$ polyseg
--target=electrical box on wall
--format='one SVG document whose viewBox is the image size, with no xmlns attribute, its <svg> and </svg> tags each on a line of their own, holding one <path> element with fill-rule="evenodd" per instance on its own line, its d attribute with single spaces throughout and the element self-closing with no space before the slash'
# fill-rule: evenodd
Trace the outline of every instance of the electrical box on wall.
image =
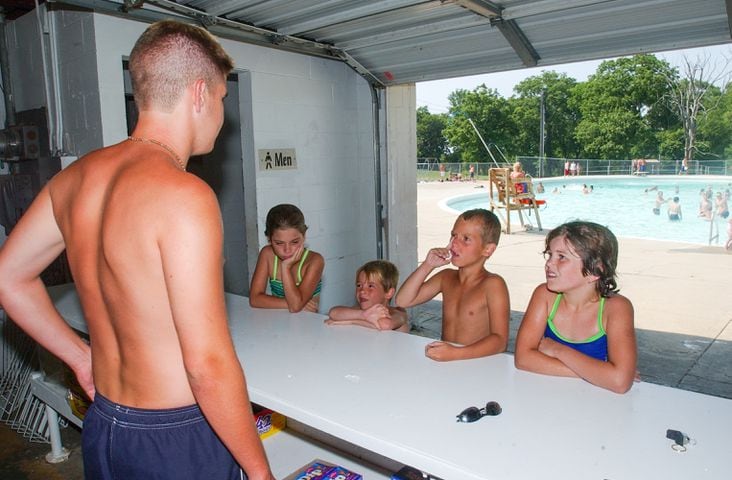
<svg viewBox="0 0 732 480">
<path fill-rule="evenodd" d="M 41 151 L 39 130 L 37 126 L 33 125 L 20 125 L 10 127 L 0 131 L 0 159 L 7 162 L 13 161 L 32 160 L 39 159 Z"/>
</svg>

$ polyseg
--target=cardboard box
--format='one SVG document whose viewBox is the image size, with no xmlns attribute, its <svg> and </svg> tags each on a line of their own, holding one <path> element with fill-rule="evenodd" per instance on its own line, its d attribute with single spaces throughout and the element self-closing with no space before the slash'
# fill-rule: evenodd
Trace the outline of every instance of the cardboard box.
<svg viewBox="0 0 732 480">
<path fill-rule="evenodd" d="M 343 467 L 318 459 L 316 459 L 305 465 L 283 479 L 284 480 L 363 480 L 362 476 Z"/>
<path fill-rule="evenodd" d="M 252 404 L 257 430 L 260 438 L 263 439 L 267 438 L 285 429 L 286 425 L 286 416 L 255 404 Z"/>
</svg>

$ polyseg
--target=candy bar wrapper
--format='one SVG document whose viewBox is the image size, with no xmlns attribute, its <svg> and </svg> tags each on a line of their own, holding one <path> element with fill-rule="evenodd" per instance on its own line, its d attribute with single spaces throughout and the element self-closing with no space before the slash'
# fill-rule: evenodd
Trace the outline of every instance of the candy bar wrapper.
<svg viewBox="0 0 732 480">
<path fill-rule="evenodd" d="M 317 460 L 297 470 L 297 472 L 287 476 L 285 480 L 315 480 L 326 479 L 325 475 L 333 468 L 333 464 L 328 464 L 319 460 Z"/>
<path fill-rule="evenodd" d="M 339 466 L 335 466 L 330 470 L 324 478 L 330 480 L 362 480 L 362 476 L 359 474 L 350 471 L 344 468 Z"/>
<path fill-rule="evenodd" d="M 316 459 L 305 466 L 300 468 L 294 473 L 288 476 L 283 480 L 362 480 L 362 476 L 347 469 L 319 459 Z"/>
</svg>

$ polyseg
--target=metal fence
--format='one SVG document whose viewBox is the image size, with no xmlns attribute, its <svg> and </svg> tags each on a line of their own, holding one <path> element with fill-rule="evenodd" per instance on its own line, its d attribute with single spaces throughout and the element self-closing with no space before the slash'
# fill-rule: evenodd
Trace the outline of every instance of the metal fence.
<svg viewBox="0 0 732 480">
<path fill-rule="evenodd" d="M 470 166 L 474 166 L 474 179 L 487 179 L 489 169 L 496 166 L 492 163 L 448 163 L 426 162 L 417 163 L 417 181 L 459 181 L 470 180 Z M 441 175 L 440 166 L 444 166 L 444 175 Z"/>
<path fill-rule="evenodd" d="M 639 173 L 649 175 L 673 175 L 681 173 L 682 160 L 666 160 L 644 159 L 644 166 L 640 167 L 639 162 L 634 160 L 572 159 L 547 157 L 543 158 L 526 156 L 520 156 L 515 159 L 522 164 L 523 170 L 533 177 L 542 178 L 549 177 L 564 176 L 565 164 L 575 162 L 577 175 L 630 175 Z M 496 166 L 493 162 L 473 163 L 442 163 L 429 161 L 417 163 L 417 181 L 461 181 L 470 180 L 470 166 L 474 166 L 474 179 L 487 180 L 489 169 Z M 732 175 L 732 159 L 723 160 L 695 160 L 691 162 L 687 171 L 682 173 L 693 175 Z M 440 166 L 444 166 L 444 175 L 441 175 Z M 510 167 L 510 163 L 502 166 Z"/>
</svg>

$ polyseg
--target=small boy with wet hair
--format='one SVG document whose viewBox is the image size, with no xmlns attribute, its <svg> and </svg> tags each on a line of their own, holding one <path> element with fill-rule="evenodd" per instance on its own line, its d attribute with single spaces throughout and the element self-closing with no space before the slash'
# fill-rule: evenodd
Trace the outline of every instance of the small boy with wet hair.
<svg viewBox="0 0 732 480">
<path fill-rule="evenodd" d="M 393 263 L 383 260 L 374 260 L 366 263 L 357 270 L 355 294 L 358 305 L 353 307 L 339 306 L 331 308 L 326 324 L 331 325 L 358 325 L 379 330 L 395 330 L 405 332 L 409 332 L 409 327 L 406 310 L 388 305 L 395 293 L 399 276 L 398 269 Z"/>
<path fill-rule="evenodd" d="M 473 209 L 462 213 L 455 222 L 447 248 L 434 248 L 430 250 L 425 260 L 406 280 L 396 296 L 396 305 L 406 308 L 421 304 L 441 293 L 443 298 L 442 311 L 443 315 L 441 340 L 426 345 L 425 355 L 433 360 L 446 361 L 481 357 L 504 352 L 507 346 L 510 305 L 508 290 L 502 277 L 486 270 L 484 264 L 496 249 L 500 237 L 501 225 L 496 215 L 486 209 Z M 452 263 L 458 269 L 444 269 L 427 278 L 435 269 Z"/>
</svg>

